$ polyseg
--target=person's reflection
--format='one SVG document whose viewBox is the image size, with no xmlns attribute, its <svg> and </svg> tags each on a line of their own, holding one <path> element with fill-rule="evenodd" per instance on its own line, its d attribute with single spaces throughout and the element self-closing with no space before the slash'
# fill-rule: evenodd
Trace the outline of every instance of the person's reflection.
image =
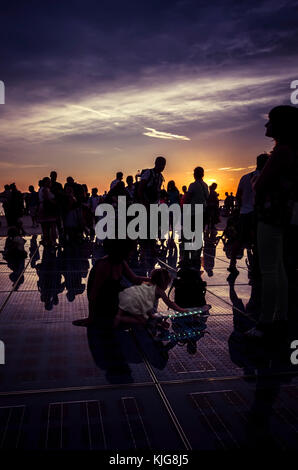
<svg viewBox="0 0 298 470">
<path fill-rule="evenodd" d="M 54 305 L 58 305 L 59 301 L 58 294 L 64 292 L 65 284 L 62 280 L 62 274 L 59 268 L 59 253 L 57 257 L 55 253 L 45 247 L 43 253 L 41 263 L 36 265 L 36 271 L 38 276 L 37 285 L 38 289 L 40 293 L 41 302 L 43 302 L 46 310 L 53 310 Z"/>
<path fill-rule="evenodd" d="M 39 247 L 37 243 L 37 235 L 32 235 L 30 243 L 29 253 L 30 259 L 30 264 L 32 268 L 35 268 L 36 266 L 37 260 L 38 262 L 40 258 Z"/>
<path fill-rule="evenodd" d="M 148 334 L 145 328 L 141 327 L 134 327 L 127 330 L 110 328 L 110 327 L 89 326 L 87 329 L 87 335 L 90 351 L 97 367 L 105 372 L 106 379 L 111 383 L 130 383 L 134 381 L 130 364 L 139 364 L 143 363 L 143 355 L 145 352 L 146 358 L 153 367 L 160 370 L 164 369 L 167 363 L 168 359 L 164 353 L 163 344 L 160 348 L 160 343 L 156 344 Z"/>
<path fill-rule="evenodd" d="M 86 279 L 88 275 L 89 265 L 89 258 L 91 254 L 89 245 L 84 244 L 84 246 L 72 247 L 67 247 L 61 256 L 61 271 L 63 275 L 65 280 L 66 296 L 69 302 L 73 302 L 76 296 L 81 294 L 85 291 L 86 285 L 83 281 L 83 279 Z"/>
<path fill-rule="evenodd" d="M 230 281 L 230 296 L 233 306 L 233 319 L 234 329 L 228 341 L 229 347 L 229 351 L 232 362 L 243 369 L 244 375 L 243 380 L 251 382 L 255 382 L 255 393 L 250 408 L 246 427 L 247 443 L 249 447 L 273 448 L 276 444 L 272 427 L 271 419 L 274 412 L 274 406 L 280 391 L 282 385 L 291 382 L 293 376 L 297 374 L 297 369 L 290 362 L 290 350 L 289 346 L 290 342 L 289 338 L 280 338 L 276 336 L 273 340 L 265 342 L 252 341 L 246 337 L 244 333 L 253 326 L 253 320 L 247 316 L 245 307 L 243 302 L 238 296 L 236 292 L 234 283 Z M 256 295 L 254 290 L 257 286 L 252 286 L 252 299 Z M 292 331 L 291 335 L 296 338 L 298 333 Z"/>
<path fill-rule="evenodd" d="M 166 263 L 171 267 L 175 269 L 177 268 L 178 250 L 176 242 L 171 236 L 169 239 L 165 241 L 165 244 L 161 246 L 158 256 L 158 260 L 161 260 Z"/>
<path fill-rule="evenodd" d="M 104 370 L 108 382 L 113 383 L 129 383 L 133 382 L 131 374 L 131 370 L 128 364 L 127 354 L 131 353 L 130 341 L 127 341 L 127 337 L 128 333 L 116 331 L 115 329 L 109 328 L 102 328 L 95 326 L 89 326 L 87 329 L 88 344 L 95 363 L 99 369 Z M 136 362 L 141 358 L 136 354 L 135 358 L 130 358 Z"/>
<path fill-rule="evenodd" d="M 27 253 L 24 248 L 26 241 L 24 238 L 19 235 L 19 231 L 14 227 L 10 227 L 8 231 L 8 235 L 6 239 L 5 244 L 3 255 L 4 260 L 7 262 L 7 266 L 13 271 L 9 276 L 9 277 L 13 284 L 14 289 L 17 290 L 24 281 L 24 276 L 23 272 L 25 267 L 25 260 L 27 257 Z"/>
<path fill-rule="evenodd" d="M 218 243 L 217 235 L 218 231 L 214 228 L 205 232 L 204 237 L 203 260 L 203 265 L 204 269 L 207 273 L 208 277 L 212 277 L 213 276 L 213 272 L 215 261 L 217 243 Z"/>
<path fill-rule="evenodd" d="M 167 252 L 166 261 L 168 265 L 174 268 L 178 267 L 177 266 L 177 264 L 178 252 L 177 245 L 174 239 L 170 238 L 167 245 Z"/>
</svg>

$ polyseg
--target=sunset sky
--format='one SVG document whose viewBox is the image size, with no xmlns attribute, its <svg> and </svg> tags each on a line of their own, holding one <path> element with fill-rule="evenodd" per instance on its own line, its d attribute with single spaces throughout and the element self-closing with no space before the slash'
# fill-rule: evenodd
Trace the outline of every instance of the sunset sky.
<svg viewBox="0 0 298 470">
<path fill-rule="evenodd" d="M 117 170 L 135 175 L 138 169 L 151 167 L 156 155 L 164 155 L 168 162 L 164 175 L 167 181 L 173 178 L 179 187 L 192 181 L 192 169 L 199 165 L 205 167 L 205 182 L 217 181 L 221 195 L 226 191 L 235 191 L 240 176 L 253 168 L 257 154 L 272 149 L 272 142 L 263 135 L 266 115 L 275 104 L 290 104 L 290 82 L 298 78 L 298 1 L 201 1 L 197 0 L 81 1 L 53 1 L 11 1 L 1 6 L 1 58 L 0 79 L 5 83 L 5 104 L 0 105 L 0 185 L 15 181 L 20 189 L 25 190 L 53 169 L 57 170 L 61 183 L 69 175 L 91 187 L 98 186 L 100 193 L 107 189 Z"/>
</svg>

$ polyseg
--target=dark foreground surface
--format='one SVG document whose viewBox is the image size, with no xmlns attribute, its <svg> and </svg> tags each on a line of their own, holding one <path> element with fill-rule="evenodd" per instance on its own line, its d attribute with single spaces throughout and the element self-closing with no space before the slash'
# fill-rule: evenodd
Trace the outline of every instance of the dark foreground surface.
<svg viewBox="0 0 298 470">
<path fill-rule="evenodd" d="M 1 404 L 0 409 L 0 445 L 1 449 L 52 450 L 138 450 L 169 451 L 242 449 L 249 448 L 295 449 L 298 441 L 298 387 L 295 368 L 290 361 L 289 337 L 284 341 L 277 335 L 276 341 L 260 345 L 246 339 L 242 333 L 255 323 L 246 316 L 248 311 L 256 315 L 259 307 L 249 284 L 245 257 L 239 263 L 239 275 L 234 282 L 227 283 L 227 263 L 221 242 L 215 247 L 217 232 L 208 238 L 204 255 L 204 278 L 208 283 L 207 302 L 212 305 L 211 313 L 207 320 L 205 333 L 197 338 L 186 322 L 171 330 L 176 340 L 157 341 L 146 330 L 138 328 L 133 331 L 106 331 L 99 327 L 85 328 L 72 326 L 72 320 L 87 316 L 86 282 L 92 262 L 103 254 L 101 249 L 87 242 L 76 248 L 57 250 L 55 254 L 43 251 L 39 235 L 26 237 L 26 250 L 29 256 L 20 267 L 11 266 L 1 257 L 0 264 L 0 338 L 5 344 L 5 365 L 0 365 Z M 141 260 L 134 259 L 131 264 L 135 272 L 145 274 L 157 264 L 155 259 L 146 257 Z M 177 262 L 177 251 L 173 249 L 161 254 L 162 259 L 173 268 Z M 191 346 L 183 338 L 183 329 L 194 335 Z M 4 249 L 5 237 L 0 238 L 0 250 Z M 295 327 L 293 326 L 290 339 L 295 339 Z"/>
</svg>

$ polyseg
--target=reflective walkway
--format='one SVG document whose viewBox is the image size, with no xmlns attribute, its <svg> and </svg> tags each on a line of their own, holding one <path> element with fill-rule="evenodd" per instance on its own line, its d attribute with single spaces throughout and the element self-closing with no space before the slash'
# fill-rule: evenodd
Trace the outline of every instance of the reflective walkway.
<svg viewBox="0 0 298 470">
<path fill-rule="evenodd" d="M 203 278 L 208 282 L 207 303 L 212 305 L 211 313 L 205 322 L 204 334 L 197 334 L 184 319 L 173 324 L 166 337 L 158 338 L 150 332 L 139 328 L 129 331 L 103 331 L 98 327 L 82 328 L 73 326 L 72 321 L 87 315 L 86 284 L 90 268 L 96 259 L 102 255 L 102 249 L 87 242 L 76 248 L 59 250 L 54 254 L 42 249 L 39 236 L 26 237 L 27 258 L 18 263 L 0 259 L 0 338 L 5 344 L 5 365 L 0 365 L 1 406 L 0 411 L 0 447 L 6 449 L 119 449 L 185 450 L 228 449 L 259 447 L 296 448 L 298 441 L 298 387 L 295 368 L 290 362 L 289 339 L 268 345 L 260 345 L 246 339 L 243 332 L 253 325 L 259 309 L 257 287 L 249 285 L 245 257 L 238 264 L 240 273 L 236 279 L 227 282 L 227 262 L 221 241 L 216 245 L 218 233 L 213 232 L 206 240 L 203 263 Z M 135 273 L 146 274 L 157 264 L 157 259 L 144 258 L 131 260 Z M 179 254 L 174 246 L 159 254 L 159 259 L 170 267 L 174 274 Z M 0 251 L 4 249 L 5 237 L 0 238 Z M 191 333 L 191 344 L 186 338 L 185 334 Z M 296 339 L 294 325 L 292 331 L 292 339 Z"/>
</svg>

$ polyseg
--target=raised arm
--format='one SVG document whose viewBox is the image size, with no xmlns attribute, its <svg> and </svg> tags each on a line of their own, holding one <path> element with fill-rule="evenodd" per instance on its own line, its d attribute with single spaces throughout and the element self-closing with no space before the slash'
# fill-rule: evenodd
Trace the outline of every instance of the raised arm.
<svg viewBox="0 0 298 470">
<path fill-rule="evenodd" d="M 150 281 L 150 278 L 143 276 L 137 276 L 130 268 L 127 262 L 125 260 L 123 263 L 123 274 L 132 284 L 139 285 L 143 282 L 147 282 Z"/>
<path fill-rule="evenodd" d="M 156 289 L 156 293 L 159 298 L 161 298 L 168 307 L 179 312 L 186 312 L 189 310 L 180 307 L 174 302 L 171 301 L 166 294 L 165 291 L 164 291 L 157 286 Z"/>
</svg>

